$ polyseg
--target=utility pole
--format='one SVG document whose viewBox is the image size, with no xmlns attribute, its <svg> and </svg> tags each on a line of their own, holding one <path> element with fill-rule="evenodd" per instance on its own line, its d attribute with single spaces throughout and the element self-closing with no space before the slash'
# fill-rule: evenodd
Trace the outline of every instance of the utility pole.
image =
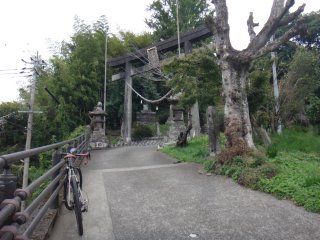
<svg viewBox="0 0 320 240">
<path fill-rule="evenodd" d="M 107 76 L 107 46 L 108 34 L 106 29 L 105 44 L 105 64 L 104 81 L 104 111 L 106 114 L 106 92 Z M 106 118 L 104 115 L 104 122 L 103 129 L 104 127 L 104 132 L 106 132 Z"/>
<path fill-rule="evenodd" d="M 273 83 L 274 92 L 275 104 L 275 111 L 277 118 L 277 133 L 280 134 L 282 133 L 282 123 L 280 115 L 280 111 L 279 94 L 279 89 L 277 73 L 276 62 L 276 54 L 275 52 L 271 52 L 271 58 L 273 62 L 272 65 Z M 274 41 L 274 36 L 272 36 L 270 41 Z"/>
<path fill-rule="evenodd" d="M 33 72 L 33 76 L 30 93 L 29 110 L 28 115 L 27 134 L 26 141 L 25 150 L 29 150 L 31 147 L 32 134 L 33 126 L 34 103 L 35 98 L 36 84 L 37 76 L 39 68 L 40 64 L 41 65 L 39 56 L 37 51 L 36 59 L 31 58 L 32 62 L 30 62 L 34 65 Z M 29 161 L 30 161 L 29 157 L 24 159 L 24 163 L 23 182 L 23 186 L 21 187 L 25 188 L 28 186 L 29 168 Z M 22 209 L 24 209 L 25 205 L 24 201 L 22 204 Z"/>
<path fill-rule="evenodd" d="M 179 19 L 179 0 L 176 0 L 176 10 L 177 26 L 177 31 L 178 47 L 178 57 L 180 58 L 181 53 L 180 46 L 180 34 Z"/>
</svg>

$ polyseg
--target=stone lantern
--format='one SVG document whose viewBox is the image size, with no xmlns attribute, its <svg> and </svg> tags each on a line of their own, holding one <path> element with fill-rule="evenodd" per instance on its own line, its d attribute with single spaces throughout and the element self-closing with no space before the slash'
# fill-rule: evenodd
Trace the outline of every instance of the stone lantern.
<svg viewBox="0 0 320 240">
<path fill-rule="evenodd" d="M 137 115 L 137 124 L 140 125 L 157 124 L 156 113 L 150 110 L 148 104 L 144 104 L 143 106 L 143 110 L 140 110 L 142 111 L 136 113 Z"/>
<path fill-rule="evenodd" d="M 104 119 L 106 115 L 106 114 L 102 108 L 102 104 L 103 103 L 99 102 L 98 103 L 94 110 L 88 113 L 91 118 L 91 122 L 90 127 L 91 125 L 91 130 L 90 145 L 92 149 L 99 149 L 108 147 L 108 143 L 103 126 L 104 124 Z"/>
<path fill-rule="evenodd" d="M 170 141 L 176 141 L 180 133 L 186 130 L 186 127 L 184 121 L 184 109 L 178 106 L 179 96 L 179 94 L 177 94 L 167 99 L 170 104 L 170 114 L 168 119 L 167 122 L 169 125 L 170 126 L 169 131 L 169 137 Z"/>
</svg>

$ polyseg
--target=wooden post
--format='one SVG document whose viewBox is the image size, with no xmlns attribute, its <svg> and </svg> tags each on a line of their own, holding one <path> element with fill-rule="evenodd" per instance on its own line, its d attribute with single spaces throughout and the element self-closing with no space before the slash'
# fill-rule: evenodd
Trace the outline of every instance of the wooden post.
<svg viewBox="0 0 320 240">
<path fill-rule="evenodd" d="M 124 124 L 123 135 L 125 143 L 130 144 L 131 142 L 131 138 L 132 118 L 132 89 L 129 87 L 132 86 L 132 76 L 131 78 L 132 65 L 131 63 L 127 61 L 126 63 L 125 70 L 126 77 L 125 78 L 125 87 L 124 106 Z"/>
</svg>

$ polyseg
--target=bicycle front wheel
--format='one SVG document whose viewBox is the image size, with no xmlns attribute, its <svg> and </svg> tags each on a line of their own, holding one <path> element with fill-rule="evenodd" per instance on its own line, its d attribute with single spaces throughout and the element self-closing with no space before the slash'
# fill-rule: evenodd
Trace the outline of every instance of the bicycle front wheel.
<svg viewBox="0 0 320 240">
<path fill-rule="evenodd" d="M 81 210 L 80 195 L 80 190 L 78 187 L 77 182 L 74 176 L 71 180 L 73 193 L 74 201 L 74 209 L 73 207 L 76 217 L 76 218 L 78 230 L 79 235 L 82 236 L 83 234 L 83 229 L 82 214 Z"/>
<path fill-rule="evenodd" d="M 65 180 L 64 185 L 64 189 L 63 194 L 65 207 L 69 210 L 73 210 L 74 209 L 73 188 L 72 190 L 71 178 L 69 183 L 69 178 L 68 176 Z M 81 189 L 82 187 L 82 173 L 80 168 L 74 168 L 74 172 L 75 174 L 80 187 Z"/>
</svg>

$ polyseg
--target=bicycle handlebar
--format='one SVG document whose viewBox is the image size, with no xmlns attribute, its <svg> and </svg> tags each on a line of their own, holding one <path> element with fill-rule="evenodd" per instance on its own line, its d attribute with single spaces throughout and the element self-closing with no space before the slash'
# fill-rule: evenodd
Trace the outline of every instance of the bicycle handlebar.
<svg viewBox="0 0 320 240">
<path fill-rule="evenodd" d="M 68 153 L 61 153 L 62 156 L 64 156 L 64 158 L 69 158 L 84 157 L 89 157 L 90 159 L 90 153 L 88 152 L 84 153 L 78 153 L 74 154 Z"/>
</svg>

